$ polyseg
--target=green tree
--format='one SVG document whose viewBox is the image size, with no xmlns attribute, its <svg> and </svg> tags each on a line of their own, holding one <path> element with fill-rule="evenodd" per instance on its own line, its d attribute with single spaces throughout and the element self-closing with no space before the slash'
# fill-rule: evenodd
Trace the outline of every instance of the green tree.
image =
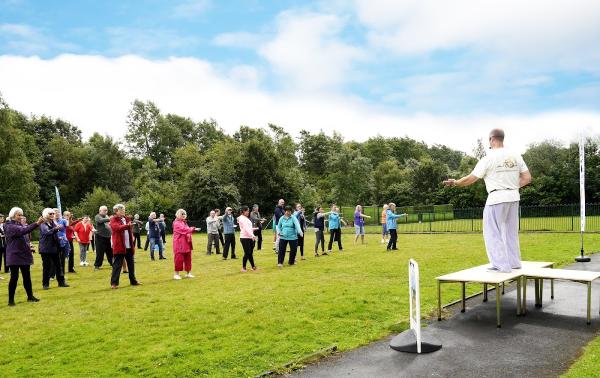
<svg viewBox="0 0 600 378">
<path fill-rule="evenodd" d="M 240 203 L 240 195 L 234 184 L 223 184 L 210 172 L 203 168 L 196 168 L 188 173 L 180 186 L 181 194 L 181 203 L 188 213 L 188 218 L 194 220 L 201 220 L 206 218 L 211 210 L 217 208 L 223 208 L 227 206 L 234 208 L 238 208 Z"/>
<path fill-rule="evenodd" d="M 80 217 L 87 215 L 93 218 L 98 213 L 100 206 L 107 206 L 111 214 L 112 208 L 115 204 L 122 203 L 121 197 L 116 193 L 108 189 L 100 187 L 94 187 L 92 191 L 86 194 L 80 203 L 71 209 L 76 217 Z"/>
</svg>

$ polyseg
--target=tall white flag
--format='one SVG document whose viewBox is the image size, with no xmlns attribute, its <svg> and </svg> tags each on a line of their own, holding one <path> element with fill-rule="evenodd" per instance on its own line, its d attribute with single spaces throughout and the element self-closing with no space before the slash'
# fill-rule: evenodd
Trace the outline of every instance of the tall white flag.
<svg viewBox="0 0 600 378">
<path fill-rule="evenodd" d="M 586 222 L 585 213 L 585 151 L 584 147 L 585 143 L 585 139 L 582 134 L 579 144 L 580 170 L 580 201 L 581 215 L 580 213 L 581 221 L 581 232 L 585 232 L 585 226 Z"/>
</svg>

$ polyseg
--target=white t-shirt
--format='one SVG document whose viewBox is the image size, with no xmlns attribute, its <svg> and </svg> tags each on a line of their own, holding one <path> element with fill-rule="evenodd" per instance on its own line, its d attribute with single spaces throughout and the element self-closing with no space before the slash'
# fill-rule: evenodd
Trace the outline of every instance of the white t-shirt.
<svg viewBox="0 0 600 378">
<path fill-rule="evenodd" d="M 520 173 L 529 171 L 521 155 L 513 152 L 504 148 L 490 149 L 488 154 L 478 162 L 472 173 L 476 177 L 484 179 L 488 195 L 486 205 L 492 205 L 502 203 L 520 201 L 519 188 L 519 181 Z"/>
</svg>

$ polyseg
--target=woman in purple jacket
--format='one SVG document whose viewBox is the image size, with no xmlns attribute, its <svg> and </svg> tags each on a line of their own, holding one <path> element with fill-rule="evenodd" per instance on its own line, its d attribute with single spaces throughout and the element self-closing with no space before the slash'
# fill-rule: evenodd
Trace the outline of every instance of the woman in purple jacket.
<svg viewBox="0 0 600 378">
<path fill-rule="evenodd" d="M 8 306 L 15 306 L 14 298 L 20 270 L 23 277 L 23 283 L 27 296 L 29 302 L 38 302 L 39 300 L 33 296 L 32 285 L 30 273 L 30 267 L 33 263 L 33 256 L 29 241 L 29 234 L 42 223 L 44 223 L 44 219 L 40 217 L 37 222 L 25 226 L 20 223 L 23 216 L 23 209 L 14 206 L 9 213 L 9 220 L 5 225 L 6 245 L 6 263 L 10 270 L 11 275 L 9 285 L 9 297 Z"/>
</svg>

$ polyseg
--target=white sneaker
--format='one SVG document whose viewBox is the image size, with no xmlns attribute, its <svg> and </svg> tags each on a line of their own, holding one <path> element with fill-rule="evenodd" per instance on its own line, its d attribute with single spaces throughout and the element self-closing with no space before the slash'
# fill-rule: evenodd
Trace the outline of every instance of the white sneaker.
<svg viewBox="0 0 600 378">
<path fill-rule="evenodd" d="M 278 264 L 278 268 L 282 268 L 283 266 L 283 264 Z"/>
<path fill-rule="evenodd" d="M 0 280 L 4 280 L 3 276 L 0 276 Z"/>
<path fill-rule="evenodd" d="M 176 280 L 180 280 L 182 279 L 180 275 L 178 274 L 176 274 L 172 277 Z"/>
<path fill-rule="evenodd" d="M 87 261 L 85 262 L 84 263 L 85 266 L 89 266 L 89 264 Z"/>
<path fill-rule="evenodd" d="M 382 239 L 381 242 L 382 244 L 385 243 L 385 239 Z"/>
<path fill-rule="evenodd" d="M 80 262 L 80 266 L 82 267 L 85 266 L 85 262 Z"/>
<path fill-rule="evenodd" d="M 195 276 L 190 273 L 188 273 L 184 276 L 187 278 L 195 278 Z"/>
</svg>

